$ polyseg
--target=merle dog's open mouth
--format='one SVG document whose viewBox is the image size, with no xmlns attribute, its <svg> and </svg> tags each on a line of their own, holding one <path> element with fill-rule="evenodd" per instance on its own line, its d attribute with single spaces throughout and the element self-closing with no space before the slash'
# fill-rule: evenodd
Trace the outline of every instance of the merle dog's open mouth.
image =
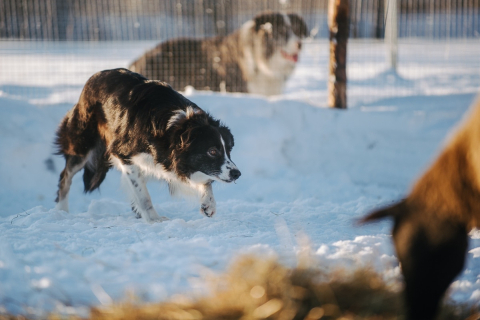
<svg viewBox="0 0 480 320">
<path fill-rule="evenodd" d="M 281 50 L 281 53 L 283 57 L 287 60 L 289 60 L 296 63 L 298 60 L 298 54 L 289 54 L 283 50 Z"/>
</svg>

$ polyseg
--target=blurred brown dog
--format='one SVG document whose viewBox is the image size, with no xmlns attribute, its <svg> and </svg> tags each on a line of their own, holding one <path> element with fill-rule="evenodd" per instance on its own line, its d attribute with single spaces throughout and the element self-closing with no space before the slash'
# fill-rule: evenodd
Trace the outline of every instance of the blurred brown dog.
<svg viewBox="0 0 480 320">
<path fill-rule="evenodd" d="M 475 227 L 480 227 L 480 98 L 470 111 L 469 116 L 457 130 L 433 164 L 416 183 L 407 198 L 392 206 L 374 212 L 363 218 L 362 223 L 388 217 L 394 218 L 393 237 L 397 254 L 400 261 L 405 283 L 405 295 L 408 319 L 434 319 L 443 295 L 450 284 L 463 268 L 468 244 L 468 232 Z"/>
</svg>

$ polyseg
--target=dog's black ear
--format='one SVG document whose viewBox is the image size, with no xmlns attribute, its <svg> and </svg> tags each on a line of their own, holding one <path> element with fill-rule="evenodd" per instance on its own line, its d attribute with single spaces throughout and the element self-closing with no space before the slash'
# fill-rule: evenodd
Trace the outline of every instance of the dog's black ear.
<svg viewBox="0 0 480 320">
<path fill-rule="evenodd" d="M 304 20 L 298 14 L 292 13 L 291 14 L 287 14 L 290 20 L 292 28 L 292 30 L 298 37 L 302 38 L 307 36 L 307 26 Z"/>
<path fill-rule="evenodd" d="M 169 118 L 166 126 L 166 130 L 169 130 L 171 128 L 180 127 L 188 120 L 192 119 L 202 124 L 207 124 L 208 122 L 207 116 L 205 112 L 197 107 L 189 106 L 184 110 L 175 110 Z"/>
<path fill-rule="evenodd" d="M 389 217 L 396 218 L 407 210 L 406 200 L 403 200 L 391 206 L 385 207 L 381 209 L 372 212 L 358 221 L 359 224 L 363 224 L 372 222 L 376 220 L 383 219 Z"/>
</svg>

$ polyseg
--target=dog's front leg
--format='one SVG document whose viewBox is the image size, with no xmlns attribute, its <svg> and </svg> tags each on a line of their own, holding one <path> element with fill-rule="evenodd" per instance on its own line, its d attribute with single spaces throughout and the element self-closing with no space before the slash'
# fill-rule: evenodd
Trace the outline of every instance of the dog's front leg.
<svg viewBox="0 0 480 320">
<path fill-rule="evenodd" d="M 212 184 L 211 182 L 204 184 L 203 192 L 201 198 L 201 207 L 200 209 L 201 213 L 208 217 L 212 217 L 216 212 L 216 202 L 213 193 Z"/>
<path fill-rule="evenodd" d="M 87 161 L 88 157 L 65 155 L 66 163 L 65 168 L 60 175 L 59 188 L 57 192 L 57 198 L 56 200 L 57 204 L 55 208 L 58 210 L 69 211 L 68 204 L 68 197 L 73 176 L 81 170 L 85 165 Z"/>
<path fill-rule="evenodd" d="M 145 181 L 138 167 L 134 165 L 124 165 L 122 169 L 122 178 L 127 186 L 134 208 L 146 222 L 151 223 L 164 221 L 169 219 L 165 217 L 160 217 L 153 207 L 150 196 L 146 187 Z"/>
</svg>

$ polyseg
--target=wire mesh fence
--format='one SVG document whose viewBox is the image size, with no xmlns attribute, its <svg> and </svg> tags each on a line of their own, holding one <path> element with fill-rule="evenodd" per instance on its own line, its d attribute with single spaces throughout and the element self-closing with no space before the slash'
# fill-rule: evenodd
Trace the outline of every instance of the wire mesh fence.
<svg viewBox="0 0 480 320">
<path fill-rule="evenodd" d="M 297 49 L 283 41 L 268 38 L 268 22 L 275 30 L 283 26 L 279 18 L 262 24 L 262 36 L 274 42 L 274 48 L 293 64 L 288 64 L 280 59 L 266 59 L 269 70 L 293 69 L 280 74 L 284 82 L 280 92 L 288 94 L 300 90 L 311 93 L 314 100 L 318 100 L 318 91 L 325 91 L 328 73 L 328 0 L 164 0 L 0 0 L 0 91 L 9 95 L 27 95 L 39 103 L 48 96 L 50 102 L 71 101 L 88 77 L 99 70 L 129 66 L 158 44 L 183 38 L 200 39 L 215 37 L 231 37 L 261 12 L 296 13 L 306 25 L 306 36 Z M 397 0 L 398 38 L 398 68 L 395 74 L 390 74 L 384 39 L 389 0 L 350 0 L 350 34 L 347 70 L 349 85 L 348 95 L 367 99 L 373 90 L 381 91 L 380 95 L 389 96 L 417 93 L 425 95 L 432 73 L 464 72 L 466 78 L 464 85 L 469 92 L 480 86 L 480 0 Z M 197 88 L 224 91 L 263 93 L 254 90 L 266 82 L 264 78 L 253 80 L 245 78 L 246 59 L 245 48 L 251 46 L 255 56 L 254 36 L 242 42 L 236 38 L 220 44 L 213 42 L 185 42 L 178 45 L 178 51 L 162 48 L 163 56 L 170 55 L 170 59 L 160 61 L 162 70 L 167 67 L 175 73 L 173 81 L 169 74 L 162 74 L 164 80 L 170 83 L 188 73 L 188 68 L 196 68 L 194 78 L 208 78 L 212 72 L 220 72 L 218 67 L 213 67 L 215 59 L 244 61 L 234 66 L 224 65 L 224 76 L 233 75 L 232 85 L 222 77 L 213 87 L 205 86 Z M 189 52 L 183 62 L 177 64 L 176 57 Z M 289 21 L 293 28 L 290 33 L 302 38 L 295 30 L 295 22 Z M 209 55 L 192 64 L 201 53 Z M 269 51 L 264 43 L 260 50 Z M 175 89 L 183 90 L 183 82 Z M 199 62 L 209 67 L 198 67 Z M 224 56 L 217 53 L 227 50 Z M 295 56 L 298 48 L 299 57 Z M 263 68 L 261 63 L 256 68 Z"/>
<path fill-rule="evenodd" d="M 196 37 L 223 36 L 232 32 L 259 12 L 288 10 L 301 13 L 305 20 L 313 27 L 326 11 L 326 1 L 287 1 L 269 0 L 257 1 L 249 0 L 245 1 L 185 0 L 178 1 L 174 0 L 163 1 L 147 0 L 49 0 L 45 1 L 3 0 L 0 9 L 4 13 L 0 17 L 0 38 L 85 41 L 96 40 L 120 41 L 131 40 L 164 40 L 177 37 Z"/>
</svg>

